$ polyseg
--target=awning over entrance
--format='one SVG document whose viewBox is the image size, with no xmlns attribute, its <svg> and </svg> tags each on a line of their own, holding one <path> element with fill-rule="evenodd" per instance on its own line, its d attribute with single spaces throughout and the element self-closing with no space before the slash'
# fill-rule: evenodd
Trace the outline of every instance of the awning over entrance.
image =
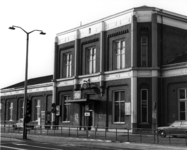
<svg viewBox="0 0 187 150">
<path fill-rule="evenodd" d="M 95 99 L 75 99 L 73 100 L 65 100 L 65 102 L 71 103 L 75 103 L 88 102 L 99 102 L 101 100 Z"/>
</svg>

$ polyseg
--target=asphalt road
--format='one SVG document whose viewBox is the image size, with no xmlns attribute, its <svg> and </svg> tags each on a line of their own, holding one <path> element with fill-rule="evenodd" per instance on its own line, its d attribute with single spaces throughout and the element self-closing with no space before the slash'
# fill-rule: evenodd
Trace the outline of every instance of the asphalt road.
<svg viewBox="0 0 187 150">
<path fill-rule="evenodd" d="M 87 148 L 79 146 L 78 146 L 75 144 L 69 144 L 71 143 L 63 144 L 56 144 L 40 142 L 32 141 L 26 140 L 28 141 L 17 140 L 19 141 L 1 141 L 0 149 L 3 150 L 138 150 L 133 148 L 132 149 L 130 148 L 117 149 L 115 148 L 98 148 Z"/>
</svg>

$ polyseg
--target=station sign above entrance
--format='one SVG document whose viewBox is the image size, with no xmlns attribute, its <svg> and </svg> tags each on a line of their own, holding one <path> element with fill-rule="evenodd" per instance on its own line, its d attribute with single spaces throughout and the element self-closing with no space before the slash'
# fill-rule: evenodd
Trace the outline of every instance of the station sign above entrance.
<svg viewBox="0 0 187 150">
<path fill-rule="evenodd" d="M 74 99 L 81 99 L 81 91 L 74 91 Z"/>
</svg>

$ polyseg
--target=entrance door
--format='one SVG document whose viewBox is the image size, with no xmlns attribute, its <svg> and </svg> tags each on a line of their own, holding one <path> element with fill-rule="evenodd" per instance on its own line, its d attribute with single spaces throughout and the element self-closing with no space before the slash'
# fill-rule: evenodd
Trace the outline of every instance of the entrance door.
<svg viewBox="0 0 187 150">
<path fill-rule="evenodd" d="M 85 125 L 88 126 L 88 130 L 91 130 L 92 127 L 94 127 L 94 104 L 86 104 L 85 107 L 85 112 L 88 112 L 89 114 L 89 116 L 85 116 Z"/>
</svg>

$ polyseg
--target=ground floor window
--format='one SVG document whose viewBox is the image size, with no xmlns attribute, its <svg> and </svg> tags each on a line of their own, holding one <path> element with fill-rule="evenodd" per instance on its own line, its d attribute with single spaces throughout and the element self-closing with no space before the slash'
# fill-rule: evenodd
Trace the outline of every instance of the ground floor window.
<svg viewBox="0 0 187 150">
<path fill-rule="evenodd" d="M 65 102 L 66 100 L 70 100 L 72 98 L 69 96 L 64 96 L 64 103 L 63 116 L 63 122 L 70 122 L 70 103 Z"/>
<path fill-rule="evenodd" d="M 23 118 L 24 114 L 23 115 L 24 111 L 24 101 L 22 100 L 20 100 L 19 109 L 20 107 L 20 119 Z"/>
<path fill-rule="evenodd" d="M 41 108 L 41 100 L 39 99 L 38 98 L 35 102 L 35 120 L 39 122 L 40 122 L 40 118 Z"/>
<path fill-rule="evenodd" d="M 124 123 L 125 121 L 125 91 L 117 91 L 113 92 L 113 106 L 114 104 L 113 111 L 113 117 L 114 123 Z"/>
<path fill-rule="evenodd" d="M 148 90 L 146 89 L 141 89 L 141 123 L 148 123 Z"/>
<path fill-rule="evenodd" d="M 186 88 L 182 89 L 179 89 L 179 120 L 187 120 L 187 88 L 185 89 Z"/>
<path fill-rule="evenodd" d="M 8 105 L 9 109 L 8 110 L 8 117 L 9 121 L 12 121 L 13 119 L 13 102 L 9 102 Z"/>
</svg>

